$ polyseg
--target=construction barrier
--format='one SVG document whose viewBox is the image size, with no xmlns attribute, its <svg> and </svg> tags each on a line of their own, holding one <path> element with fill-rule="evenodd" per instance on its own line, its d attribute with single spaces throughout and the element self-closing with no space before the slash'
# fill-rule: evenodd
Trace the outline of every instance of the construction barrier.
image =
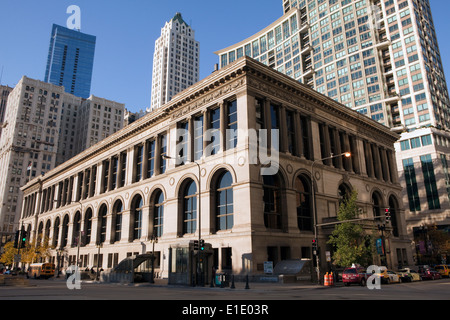
<svg viewBox="0 0 450 320">
<path fill-rule="evenodd" d="M 327 286 L 333 286 L 334 284 L 334 282 L 333 273 L 330 274 L 327 272 L 324 277 L 324 285 Z"/>
</svg>

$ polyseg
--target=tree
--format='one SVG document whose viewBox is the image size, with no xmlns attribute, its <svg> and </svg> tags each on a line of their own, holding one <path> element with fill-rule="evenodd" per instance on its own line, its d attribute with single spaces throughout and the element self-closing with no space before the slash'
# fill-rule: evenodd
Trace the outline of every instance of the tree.
<svg viewBox="0 0 450 320">
<path fill-rule="evenodd" d="M 354 263 L 362 265 L 368 265 L 372 263 L 373 243 L 372 237 L 366 233 L 361 225 L 354 222 L 348 222 L 348 220 L 352 220 L 358 217 L 357 197 L 358 193 L 354 190 L 350 196 L 345 198 L 340 205 L 337 218 L 341 223 L 336 224 L 335 229 L 332 233 L 328 243 L 334 246 L 335 250 L 333 256 L 334 264 L 341 266 L 349 266 Z"/>
<path fill-rule="evenodd" d="M 432 258 L 435 263 L 441 263 L 441 259 L 450 255 L 450 234 L 443 230 L 439 230 L 436 224 L 427 227 L 428 231 L 427 232 L 429 238 L 432 245 Z"/>
<path fill-rule="evenodd" d="M 9 266 L 13 265 L 14 261 L 14 257 L 17 253 L 17 250 L 18 249 L 14 248 L 14 242 L 9 242 L 5 244 L 4 248 L 4 252 L 1 256 L 0 258 L 0 262 L 8 266 Z"/>
</svg>

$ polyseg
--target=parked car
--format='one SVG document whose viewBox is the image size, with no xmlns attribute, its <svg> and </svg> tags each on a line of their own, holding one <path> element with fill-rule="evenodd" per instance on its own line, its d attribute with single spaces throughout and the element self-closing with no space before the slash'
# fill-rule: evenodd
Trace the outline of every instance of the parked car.
<svg viewBox="0 0 450 320">
<path fill-rule="evenodd" d="M 402 268 L 404 269 L 400 269 L 398 273 L 399 273 L 402 281 L 403 282 L 420 281 L 421 279 L 420 274 L 416 271 L 412 269 L 408 268 Z"/>
<path fill-rule="evenodd" d="M 367 276 L 366 271 L 364 268 L 360 267 L 352 267 L 344 269 L 342 276 L 342 280 L 345 286 L 350 286 L 352 283 L 362 285 L 360 286 L 365 286 L 367 281 Z"/>
<path fill-rule="evenodd" d="M 434 269 L 428 266 L 419 266 L 418 271 L 418 272 L 420 275 L 422 280 L 434 280 L 439 279 L 441 278 L 441 274 Z"/>
<path fill-rule="evenodd" d="M 383 285 L 383 283 L 385 284 L 390 282 L 389 275 L 387 272 L 388 271 L 386 267 L 385 266 L 381 266 L 380 268 L 379 266 L 380 272 L 375 274 L 381 278 L 381 282 Z"/>
<path fill-rule="evenodd" d="M 402 283 L 405 282 L 412 282 L 412 276 L 409 272 L 404 269 L 400 269 L 398 272 L 398 274 Z"/>
<path fill-rule="evenodd" d="M 400 275 L 395 272 L 391 270 L 386 270 L 386 272 L 388 276 L 388 282 L 386 283 L 400 283 Z"/>
<path fill-rule="evenodd" d="M 441 277 L 446 277 L 450 278 L 450 266 L 448 265 L 437 265 L 433 268 L 440 273 Z"/>
</svg>

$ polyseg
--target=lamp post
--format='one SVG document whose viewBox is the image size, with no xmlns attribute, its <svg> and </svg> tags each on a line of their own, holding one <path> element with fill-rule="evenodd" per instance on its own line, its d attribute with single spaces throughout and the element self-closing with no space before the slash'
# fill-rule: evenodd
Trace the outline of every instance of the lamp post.
<svg viewBox="0 0 450 320">
<path fill-rule="evenodd" d="M 202 280 L 200 284 L 201 266 L 200 262 L 201 258 L 200 256 L 201 252 L 200 248 L 201 238 L 201 168 L 199 164 L 195 161 L 191 161 L 189 162 L 194 163 L 197 165 L 198 169 L 198 185 L 199 183 L 198 192 L 199 199 L 198 210 L 198 241 L 199 247 L 197 259 L 197 282 L 199 282 L 199 284 L 203 285 L 203 281 Z M 166 155 L 162 155 L 162 158 L 166 160 L 177 160 L 174 158 Z"/>
<path fill-rule="evenodd" d="M 333 155 L 332 152 L 330 157 L 314 160 L 312 164 L 311 165 L 311 170 L 312 192 L 312 206 L 314 226 L 314 241 L 313 241 L 315 244 L 317 249 L 319 249 L 317 236 L 318 237 L 316 208 L 315 199 L 315 191 L 314 184 L 315 178 L 314 171 L 314 167 L 316 163 L 321 162 L 325 160 L 332 159 L 337 157 L 344 156 L 348 159 L 351 155 L 350 151 L 336 155 Z M 317 250 L 314 255 L 316 256 L 316 265 L 317 279 L 319 285 L 320 283 L 320 272 L 319 257 L 318 250 Z"/>
<path fill-rule="evenodd" d="M 152 248 L 151 265 L 151 277 L 149 282 L 152 283 L 154 283 L 154 271 L 155 253 L 155 243 L 159 242 L 158 241 L 158 237 L 157 237 L 154 232 L 151 236 L 150 240 L 152 241 Z"/>
</svg>

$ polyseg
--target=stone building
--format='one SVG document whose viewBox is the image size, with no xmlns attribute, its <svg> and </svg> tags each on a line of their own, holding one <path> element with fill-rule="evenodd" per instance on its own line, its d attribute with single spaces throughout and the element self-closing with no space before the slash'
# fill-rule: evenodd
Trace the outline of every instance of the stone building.
<svg viewBox="0 0 450 320">
<path fill-rule="evenodd" d="M 450 234 L 450 195 L 448 167 L 448 133 L 450 126 L 450 103 L 447 85 L 429 0 L 406 0 L 372 1 L 363 0 L 325 1 L 281 0 L 283 15 L 265 28 L 244 40 L 216 52 L 221 68 L 245 54 L 285 74 L 343 104 L 385 125 L 400 135 L 396 145 L 396 156 L 400 174 L 400 183 L 404 190 L 403 202 L 405 207 L 408 234 L 417 244 L 416 262 L 423 264 L 444 263 L 450 253 L 438 249 L 438 244 L 429 244 L 427 250 L 427 235 L 423 228 L 435 226 L 440 230 Z"/>
<path fill-rule="evenodd" d="M 0 247 L 13 238 L 14 233 L 18 228 L 22 202 L 22 193 L 19 189 L 30 180 L 47 172 L 92 145 L 99 142 L 107 136 L 123 128 L 124 105 L 119 103 L 91 95 L 87 100 L 65 92 L 64 87 L 33 79 L 23 76 L 9 95 L 3 125 L 3 131 L 0 141 L 0 170 L 1 174 L 0 193 Z"/>
<path fill-rule="evenodd" d="M 34 239 L 48 239 L 53 247 L 62 250 L 65 268 L 78 260 L 82 268 L 100 265 L 106 272 L 127 257 L 155 252 L 155 268 L 160 277 L 187 278 L 194 262 L 199 264 L 203 279 L 210 280 L 212 267 L 237 274 L 263 274 L 264 262 L 312 258 L 312 242 L 316 229 L 319 244 L 321 271 L 326 267 L 326 242 L 331 231 L 319 225 L 335 221 L 340 199 L 353 189 L 358 190 L 358 207 L 368 229 L 377 229 L 377 223 L 384 224 L 384 208 L 390 206 L 392 219 L 390 224 L 386 223 L 384 257 L 375 257 L 376 264 L 382 261 L 393 267 L 413 264 L 410 242 L 406 237 L 404 213 L 401 203 L 401 188 L 398 182 L 394 143 L 399 137 L 382 125 L 344 106 L 285 75 L 248 57 L 243 57 L 199 82 L 176 96 L 162 108 L 156 109 L 22 188 L 25 194 L 21 223 Z M 193 254 L 191 243 L 197 239 L 204 240 L 206 249 L 200 262 Z M 341 157 L 343 152 L 351 152 L 351 158 Z M 54 262 L 58 253 L 52 250 Z"/>
</svg>

